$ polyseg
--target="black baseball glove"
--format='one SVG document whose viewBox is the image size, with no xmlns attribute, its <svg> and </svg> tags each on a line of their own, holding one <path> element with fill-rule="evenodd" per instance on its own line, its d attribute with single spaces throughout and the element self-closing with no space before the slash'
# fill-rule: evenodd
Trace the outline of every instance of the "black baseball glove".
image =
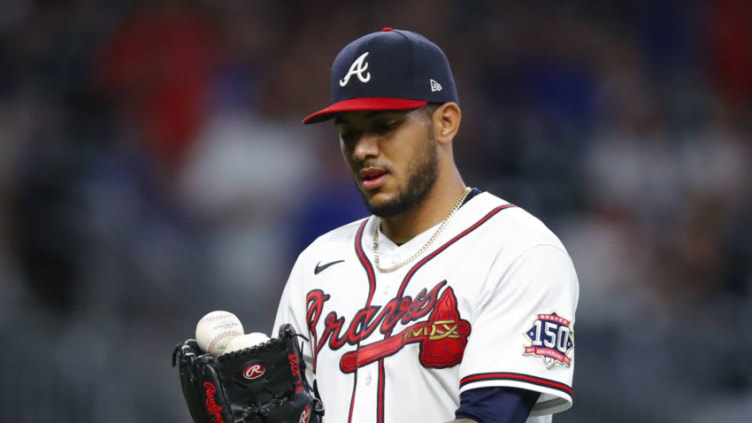
<svg viewBox="0 0 752 423">
<path fill-rule="evenodd" d="M 324 412 L 323 404 L 314 393 L 305 377 L 305 365 L 294 329 L 289 325 L 282 325 L 278 337 L 257 346 L 215 356 L 202 353 L 196 341 L 191 339 L 177 345 L 173 353 L 173 366 L 178 365 L 182 388 L 191 415 L 195 423 L 320 423 Z"/>
</svg>

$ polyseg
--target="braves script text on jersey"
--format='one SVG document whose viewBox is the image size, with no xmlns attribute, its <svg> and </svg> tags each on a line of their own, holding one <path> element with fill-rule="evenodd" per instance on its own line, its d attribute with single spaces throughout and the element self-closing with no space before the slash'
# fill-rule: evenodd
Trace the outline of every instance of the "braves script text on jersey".
<svg viewBox="0 0 752 423">
<path fill-rule="evenodd" d="M 302 252 L 293 268 L 281 300 L 275 322 L 275 332 L 282 323 L 289 323 L 311 340 L 303 346 L 310 376 L 315 379 L 326 410 L 326 422 L 444 422 L 454 419 L 461 391 L 482 387 L 501 386 L 520 388 L 541 393 L 528 422 L 550 421 L 549 415 L 571 407 L 574 360 L 574 317 L 578 296 L 578 283 L 574 267 L 563 245 L 543 223 L 522 209 L 485 192 L 475 196 L 462 206 L 435 243 L 422 257 L 394 272 L 381 274 L 373 264 L 373 217 L 345 225 L 320 237 Z M 383 266 L 390 266 L 415 253 L 435 231 L 433 227 L 399 247 L 380 234 L 380 256 Z"/>
</svg>

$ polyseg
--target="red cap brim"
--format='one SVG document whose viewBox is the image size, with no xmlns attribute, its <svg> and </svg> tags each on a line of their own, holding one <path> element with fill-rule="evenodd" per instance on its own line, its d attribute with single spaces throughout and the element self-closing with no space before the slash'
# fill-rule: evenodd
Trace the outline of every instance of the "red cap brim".
<svg viewBox="0 0 752 423">
<path fill-rule="evenodd" d="M 380 98 L 367 97 L 363 98 L 358 98 L 340 101 L 310 115 L 303 120 L 304 124 L 318 123 L 333 118 L 335 114 L 340 112 L 355 111 L 388 110 L 402 110 L 419 108 L 428 104 L 428 102 L 423 100 L 414 100 L 395 98 Z"/>
</svg>

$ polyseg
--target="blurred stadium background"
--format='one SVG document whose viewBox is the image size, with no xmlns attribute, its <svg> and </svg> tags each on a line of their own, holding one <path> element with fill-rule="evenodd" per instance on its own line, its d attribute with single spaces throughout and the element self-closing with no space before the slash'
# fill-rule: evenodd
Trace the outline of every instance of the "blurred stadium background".
<svg viewBox="0 0 752 423">
<path fill-rule="evenodd" d="M 556 418 L 555 422 L 739 422 L 752 420 L 752 152 L 752 2 L 747 0 L 493 1 L 471 1 L 33 0 L 2 0 L 0 11 L 0 235 L 0 422 L 188 422 L 189 418 L 170 357 L 174 344 L 191 335 L 197 319 L 213 308 L 238 313 L 248 331 L 269 331 L 280 292 L 296 253 L 318 234 L 366 213 L 343 165 L 332 126 L 302 127 L 301 118 L 329 102 L 328 67 L 341 46 L 358 36 L 388 26 L 419 31 L 443 46 L 453 65 L 465 115 L 455 152 L 467 183 L 496 193 L 538 215 L 560 235 L 574 259 L 580 278 L 574 408 Z"/>
</svg>

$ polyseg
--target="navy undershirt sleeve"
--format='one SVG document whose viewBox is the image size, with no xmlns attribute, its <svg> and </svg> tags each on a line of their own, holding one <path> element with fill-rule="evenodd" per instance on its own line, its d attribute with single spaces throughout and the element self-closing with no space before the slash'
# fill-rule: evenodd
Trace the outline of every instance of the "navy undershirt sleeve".
<svg viewBox="0 0 752 423">
<path fill-rule="evenodd" d="M 489 387 L 469 390 L 462 393 L 460 399 L 460 406 L 456 412 L 456 419 L 471 419 L 479 423 L 525 423 L 540 393 L 532 391 L 505 387 Z"/>
</svg>

